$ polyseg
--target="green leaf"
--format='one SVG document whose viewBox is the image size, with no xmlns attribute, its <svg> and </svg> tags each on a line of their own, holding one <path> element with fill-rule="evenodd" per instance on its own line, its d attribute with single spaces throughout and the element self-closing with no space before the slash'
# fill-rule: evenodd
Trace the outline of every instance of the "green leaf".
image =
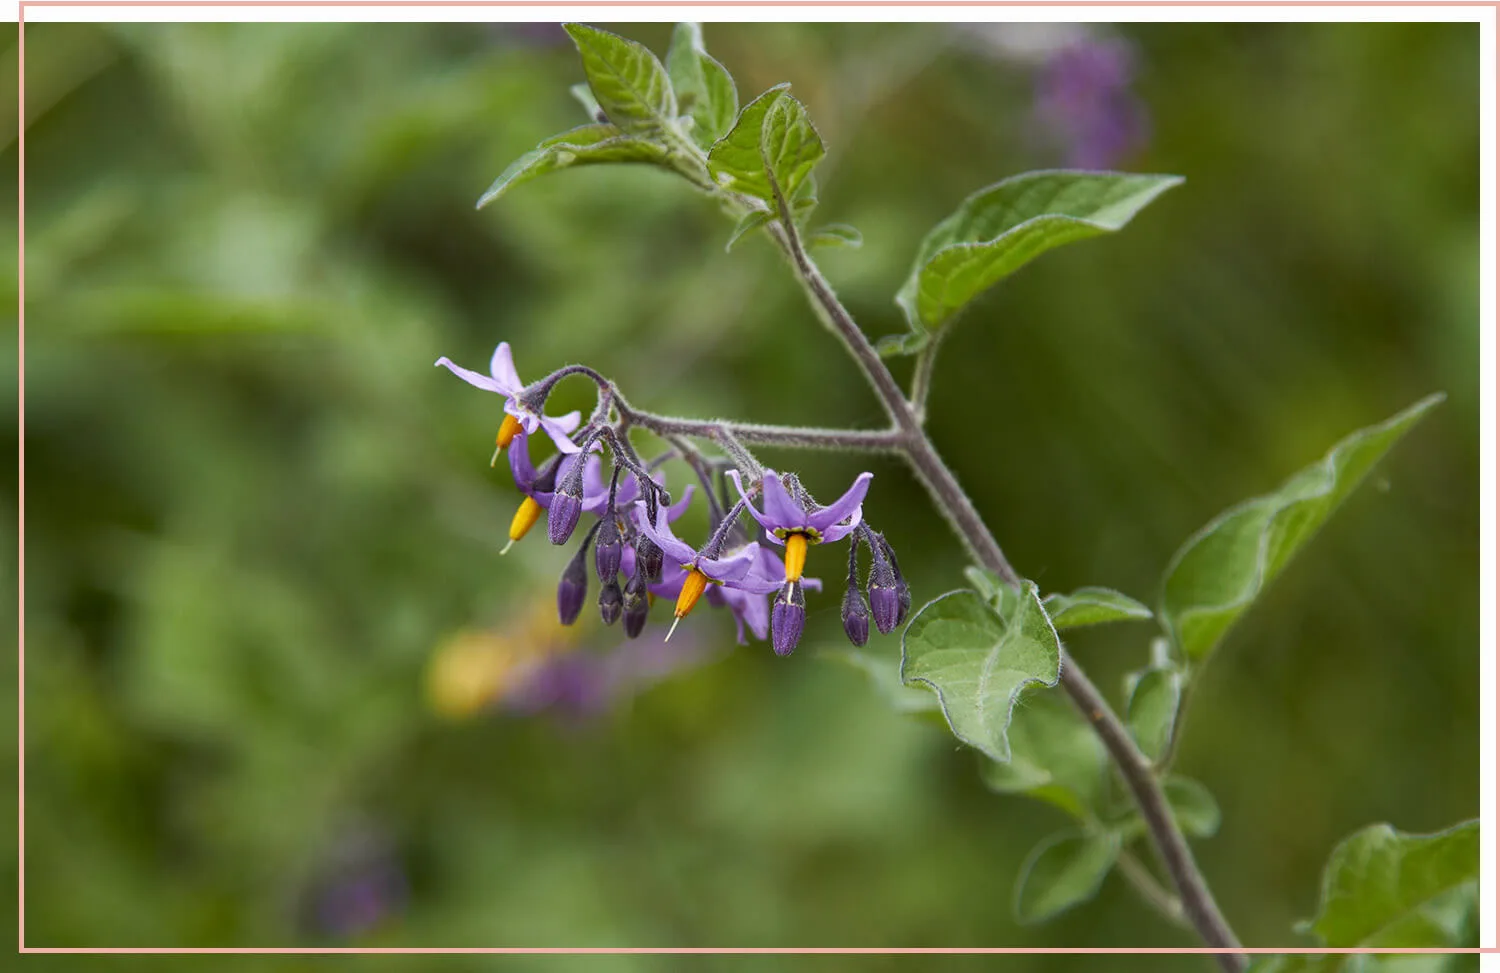
<svg viewBox="0 0 1500 973">
<path fill-rule="evenodd" d="M 929 333 L 922 331 L 911 331 L 905 333 L 882 336 L 876 343 L 876 351 L 881 357 L 885 358 L 916 354 L 926 347 L 930 339 Z"/>
<path fill-rule="evenodd" d="M 1404 834 L 1385 824 L 1370 826 L 1345 839 L 1333 852 L 1324 871 L 1318 915 L 1300 926 L 1298 931 L 1313 932 L 1331 947 L 1358 947 L 1379 940 L 1381 946 L 1391 947 L 1405 944 L 1387 941 L 1385 934 L 1440 897 L 1479 878 L 1480 826 L 1476 819 L 1432 835 Z"/>
<path fill-rule="evenodd" d="M 993 571 L 975 565 L 971 565 L 964 568 L 964 575 L 971 585 L 986 601 L 995 602 L 1001 597 L 1003 591 L 1009 587 L 1000 578 L 998 574 Z"/>
<path fill-rule="evenodd" d="M 1126 720 L 1129 731 L 1144 754 L 1153 761 L 1159 759 L 1167 749 L 1177 717 L 1183 689 L 1183 675 L 1177 668 L 1165 667 L 1146 670 L 1136 681 L 1127 703 Z"/>
<path fill-rule="evenodd" d="M 709 154 L 709 171 L 716 182 L 727 190 L 760 200 L 774 212 L 778 193 L 790 204 L 809 177 L 812 169 L 824 154 L 823 144 L 800 102 L 787 93 L 787 85 L 781 84 L 767 91 L 743 108 L 730 131 L 713 145 Z"/>
<path fill-rule="evenodd" d="M 1038 171 L 1011 177 L 968 197 L 953 214 L 941 222 L 922 240 L 912 272 L 896 297 L 913 331 L 934 330 L 944 325 L 976 297 L 1045 251 L 1072 242 L 1119 230 L 1159 194 L 1183 181 L 1179 176 L 1067 171 Z"/>
<path fill-rule="evenodd" d="M 571 85 L 569 91 L 574 98 L 584 109 L 591 121 L 595 123 L 607 123 L 607 117 L 598 103 L 588 85 L 583 83 Z"/>
<path fill-rule="evenodd" d="M 578 48 L 590 88 L 610 122 L 627 132 L 650 133 L 664 129 L 677 116 L 677 107 L 671 83 L 665 69 L 655 55 L 643 45 L 615 34 L 585 25 L 571 23 L 564 25 Z"/>
<path fill-rule="evenodd" d="M 862 246 L 863 240 L 862 235 L 858 229 L 848 224 L 835 223 L 826 225 L 818 229 L 808 238 L 808 247 L 823 247 L 836 248 L 840 247 L 855 248 Z"/>
<path fill-rule="evenodd" d="M 676 170 L 666 149 L 659 144 L 624 134 L 613 125 L 596 124 L 583 126 L 545 140 L 534 150 L 523 155 L 509 166 L 479 199 L 475 209 L 484 207 L 515 186 L 552 172 L 571 167 L 607 163 L 648 163 Z"/>
<path fill-rule="evenodd" d="M 909 623 L 903 636 L 901 674 L 904 685 L 927 685 L 937 693 L 943 713 L 956 737 L 996 760 L 1008 761 L 1010 752 L 1006 733 L 1015 701 L 1022 688 L 1032 684 L 1055 685 L 1059 677 L 1061 645 L 1032 582 L 1026 582 L 1012 610 L 1002 615 L 976 593 L 965 590 L 948 593 L 925 605 Z"/>
<path fill-rule="evenodd" d="M 1445 397 L 1441 393 L 1429 396 L 1385 422 L 1355 432 L 1340 442 L 1321 460 L 1295 474 L 1274 493 L 1250 500 L 1226 511 L 1190 538 L 1173 558 L 1166 571 L 1160 615 L 1167 630 L 1189 660 L 1198 661 L 1208 656 L 1229 628 L 1382 457 L 1418 419 Z"/>
<path fill-rule="evenodd" d="M 1054 805 L 1076 819 L 1086 821 L 1095 818 L 1104 800 L 1106 755 L 1099 737 L 1070 704 L 1054 692 L 1031 692 L 1024 695 L 1015 708 L 1008 734 L 1012 758 L 1004 763 L 985 758 L 981 767 L 981 778 L 990 789 L 999 793 L 1020 794 Z"/>
<path fill-rule="evenodd" d="M 1221 821 L 1221 814 L 1217 801 L 1204 785 L 1193 779 L 1174 775 L 1166 778 L 1162 783 L 1163 791 L 1181 829 L 1188 836 L 1198 838 L 1209 838 L 1218 831 Z"/>
<path fill-rule="evenodd" d="M 752 210 L 742 217 L 732 232 L 725 246 L 726 253 L 730 251 L 743 237 L 768 223 L 772 218 L 772 214 L 766 210 Z"/>
<path fill-rule="evenodd" d="M 707 54 L 703 44 L 701 29 L 697 23 L 680 23 L 675 26 L 668 52 L 666 67 L 677 98 L 679 111 L 687 114 L 693 121 L 690 135 L 701 148 L 706 149 L 730 130 L 738 111 L 738 96 L 733 80 L 723 65 Z"/>
<path fill-rule="evenodd" d="M 1018 923 L 1034 923 L 1043 921 L 1095 896 L 1105 877 L 1114 865 L 1120 850 L 1118 837 L 1111 833 L 1090 833 L 1067 832 L 1047 839 L 1033 849 L 1019 874 L 1014 899 L 1014 912 Z"/>
<path fill-rule="evenodd" d="M 1145 605 L 1114 590 L 1103 587 L 1083 587 L 1067 595 L 1059 594 L 1047 595 L 1043 603 L 1057 629 L 1080 627 L 1116 621 L 1151 619 L 1153 613 Z"/>
</svg>

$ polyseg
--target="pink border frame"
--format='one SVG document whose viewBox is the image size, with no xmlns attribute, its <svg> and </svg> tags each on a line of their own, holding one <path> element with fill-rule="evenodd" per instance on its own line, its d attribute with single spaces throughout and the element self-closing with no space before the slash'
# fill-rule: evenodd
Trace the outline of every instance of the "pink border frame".
<svg viewBox="0 0 1500 973">
<path fill-rule="evenodd" d="M 1148 948 L 1124 947 L 807 947 L 635 947 L 613 948 L 585 947 L 401 947 L 379 948 L 351 947 L 27 947 L 25 943 L 25 516 L 25 192 L 25 11 L 27 7 L 193 7 L 216 6 L 255 7 L 313 6 L 322 7 L 576 7 L 582 5 L 599 7 L 648 6 L 669 8 L 714 6 L 697 0 L 650 0 L 640 3 L 612 0 L 395 0 L 230 0 L 226 3 L 197 0 L 18 0 L 18 629 L 18 952 L 45 954 L 683 954 L 1107 954 L 1215 954 L 1232 952 L 1245 955 L 1328 954 L 1500 954 L 1500 946 L 1460 949 L 1416 948 L 1246 948 L 1227 950 L 1204 947 Z M 1142 3 L 1101 0 L 937 0 L 934 5 L 957 7 L 1157 7 L 1206 6 L 1282 7 L 1301 6 L 1358 7 L 1413 6 L 1411 0 L 1253 0 L 1209 5 L 1199 0 L 1152 0 Z M 735 0 L 724 6 L 785 7 L 914 7 L 922 4 L 902 0 Z M 1440 6 L 1489 8 L 1497 11 L 1497 49 L 1500 45 L 1500 2 L 1477 0 L 1445 0 Z M 1492 903 L 1500 927 L 1500 904 Z M 1496 847 L 1496 865 L 1500 871 L 1500 847 Z"/>
</svg>

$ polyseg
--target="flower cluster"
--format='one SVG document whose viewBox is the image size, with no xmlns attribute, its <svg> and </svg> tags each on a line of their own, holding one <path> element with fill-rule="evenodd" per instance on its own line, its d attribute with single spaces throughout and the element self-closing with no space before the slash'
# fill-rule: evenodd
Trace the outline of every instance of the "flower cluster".
<svg viewBox="0 0 1500 973">
<path fill-rule="evenodd" d="M 497 434 L 495 459 L 505 449 L 513 481 L 523 497 L 512 519 L 505 551 L 529 533 L 545 512 L 549 540 L 558 546 L 569 543 L 588 514 L 581 542 L 562 573 L 557 590 L 557 611 L 563 625 L 574 623 L 588 598 L 591 574 L 599 579 L 598 610 L 607 626 L 619 621 L 629 639 L 641 634 L 655 599 L 672 599 L 674 616 L 667 638 L 701 600 L 731 611 L 742 644 L 748 632 L 760 640 L 768 637 L 777 655 L 789 655 L 801 639 L 806 617 L 806 592 L 822 590 L 820 580 L 804 575 L 809 546 L 850 540 L 848 584 L 841 613 L 846 634 L 856 646 L 866 643 L 871 619 L 880 633 L 892 632 L 910 609 L 910 593 L 889 544 L 863 520 L 862 505 L 873 474 L 863 472 L 834 503 L 819 506 L 794 475 L 763 469 L 741 448 L 732 460 L 705 457 L 680 436 L 668 436 L 645 414 L 626 409 L 613 385 L 591 370 L 573 365 L 528 386 L 519 380 L 508 344 L 500 343 L 492 358 L 490 378 L 441 358 L 437 362 L 473 386 L 504 396 L 506 416 Z M 672 526 L 692 504 L 696 485 L 688 483 L 675 503 L 658 467 L 671 458 L 686 460 L 699 477 L 708 508 L 709 538 L 698 547 L 679 538 Z M 552 389 L 567 374 L 586 374 L 599 385 L 599 406 L 582 425 L 579 413 L 550 418 L 543 410 Z M 673 448 L 655 461 L 644 463 L 627 436 L 631 425 L 664 435 Z M 541 430 L 559 450 L 538 466 L 531 459 L 530 442 Z M 863 544 L 871 554 L 864 587 L 858 584 L 858 550 Z M 727 483 L 732 483 L 738 499 L 731 503 Z M 611 461 L 607 478 L 603 454 Z"/>
</svg>

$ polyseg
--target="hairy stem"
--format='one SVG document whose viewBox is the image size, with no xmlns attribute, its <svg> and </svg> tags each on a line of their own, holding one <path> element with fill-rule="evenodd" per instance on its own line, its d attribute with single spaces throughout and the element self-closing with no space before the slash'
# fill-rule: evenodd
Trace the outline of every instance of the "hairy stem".
<svg viewBox="0 0 1500 973">
<path fill-rule="evenodd" d="M 918 408 L 905 397 L 883 361 L 806 252 L 786 201 L 778 195 L 779 221 L 767 227 L 789 259 L 814 308 L 826 326 L 839 337 L 875 391 L 899 435 L 899 448 L 976 561 L 1015 586 L 1020 580 L 992 533 L 921 427 Z M 1061 654 L 1061 685 L 1102 741 L 1136 801 L 1161 860 L 1181 900 L 1183 913 L 1208 946 L 1239 949 L 1239 942 L 1220 911 L 1175 820 L 1151 765 L 1105 700 L 1064 648 Z M 1229 973 L 1241 973 L 1247 967 L 1243 955 L 1217 954 L 1218 963 Z"/>
</svg>

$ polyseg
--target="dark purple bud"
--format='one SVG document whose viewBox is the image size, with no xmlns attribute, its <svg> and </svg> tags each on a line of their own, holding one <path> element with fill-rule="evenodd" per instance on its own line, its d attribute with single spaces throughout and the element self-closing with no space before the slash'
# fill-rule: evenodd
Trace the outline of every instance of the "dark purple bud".
<svg viewBox="0 0 1500 973">
<path fill-rule="evenodd" d="M 844 597 L 841 612 L 842 621 L 846 635 L 855 646 L 864 646 L 868 640 L 870 613 L 863 596 L 855 585 L 851 584 Z"/>
<path fill-rule="evenodd" d="M 636 560 L 639 573 L 643 574 L 648 582 L 655 583 L 661 582 L 664 556 L 662 549 L 642 533 L 636 540 Z"/>
<path fill-rule="evenodd" d="M 884 554 L 888 560 L 895 580 L 898 597 L 898 612 L 896 620 L 897 625 L 901 624 L 909 612 L 912 600 L 909 586 L 905 581 L 898 564 L 894 550 L 882 534 L 876 533 L 876 537 Z"/>
<path fill-rule="evenodd" d="M 608 582 L 614 579 L 620 570 L 623 550 L 622 534 L 618 520 L 614 512 L 610 510 L 602 520 L 597 534 L 595 550 L 595 566 L 601 582 Z"/>
<path fill-rule="evenodd" d="M 583 472 L 586 454 L 581 452 L 565 460 L 559 472 L 557 485 L 548 510 L 548 526 L 549 538 L 554 545 L 564 544 L 571 536 L 579 520 L 582 511 L 583 491 Z"/>
<path fill-rule="evenodd" d="M 588 572 L 582 556 L 571 559 L 560 579 L 557 591 L 557 600 L 559 620 L 564 625 L 571 625 L 577 620 L 587 594 L 588 586 Z"/>
<path fill-rule="evenodd" d="M 600 616 L 606 625 L 611 625 L 620 618 L 623 606 L 623 599 L 622 592 L 617 580 L 611 579 L 603 585 L 599 599 Z"/>
<path fill-rule="evenodd" d="M 773 650 L 778 656 L 787 656 L 793 651 L 800 640 L 805 622 L 805 601 L 802 582 L 797 580 L 779 590 L 771 610 L 771 638 Z"/>
<path fill-rule="evenodd" d="M 882 634 L 888 634 L 900 624 L 905 614 L 901 589 L 906 586 L 894 561 L 893 553 L 882 535 L 873 531 L 867 531 L 866 537 L 870 544 L 872 559 L 868 580 L 868 594 L 870 610 L 877 629 Z M 909 607 L 909 593 L 905 600 Z"/>
<path fill-rule="evenodd" d="M 638 568 L 625 587 L 623 594 L 623 607 L 624 631 L 628 638 L 636 638 L 644 628 L 649 612 L 650 605 L 646 579 Z"/>
</svg>

